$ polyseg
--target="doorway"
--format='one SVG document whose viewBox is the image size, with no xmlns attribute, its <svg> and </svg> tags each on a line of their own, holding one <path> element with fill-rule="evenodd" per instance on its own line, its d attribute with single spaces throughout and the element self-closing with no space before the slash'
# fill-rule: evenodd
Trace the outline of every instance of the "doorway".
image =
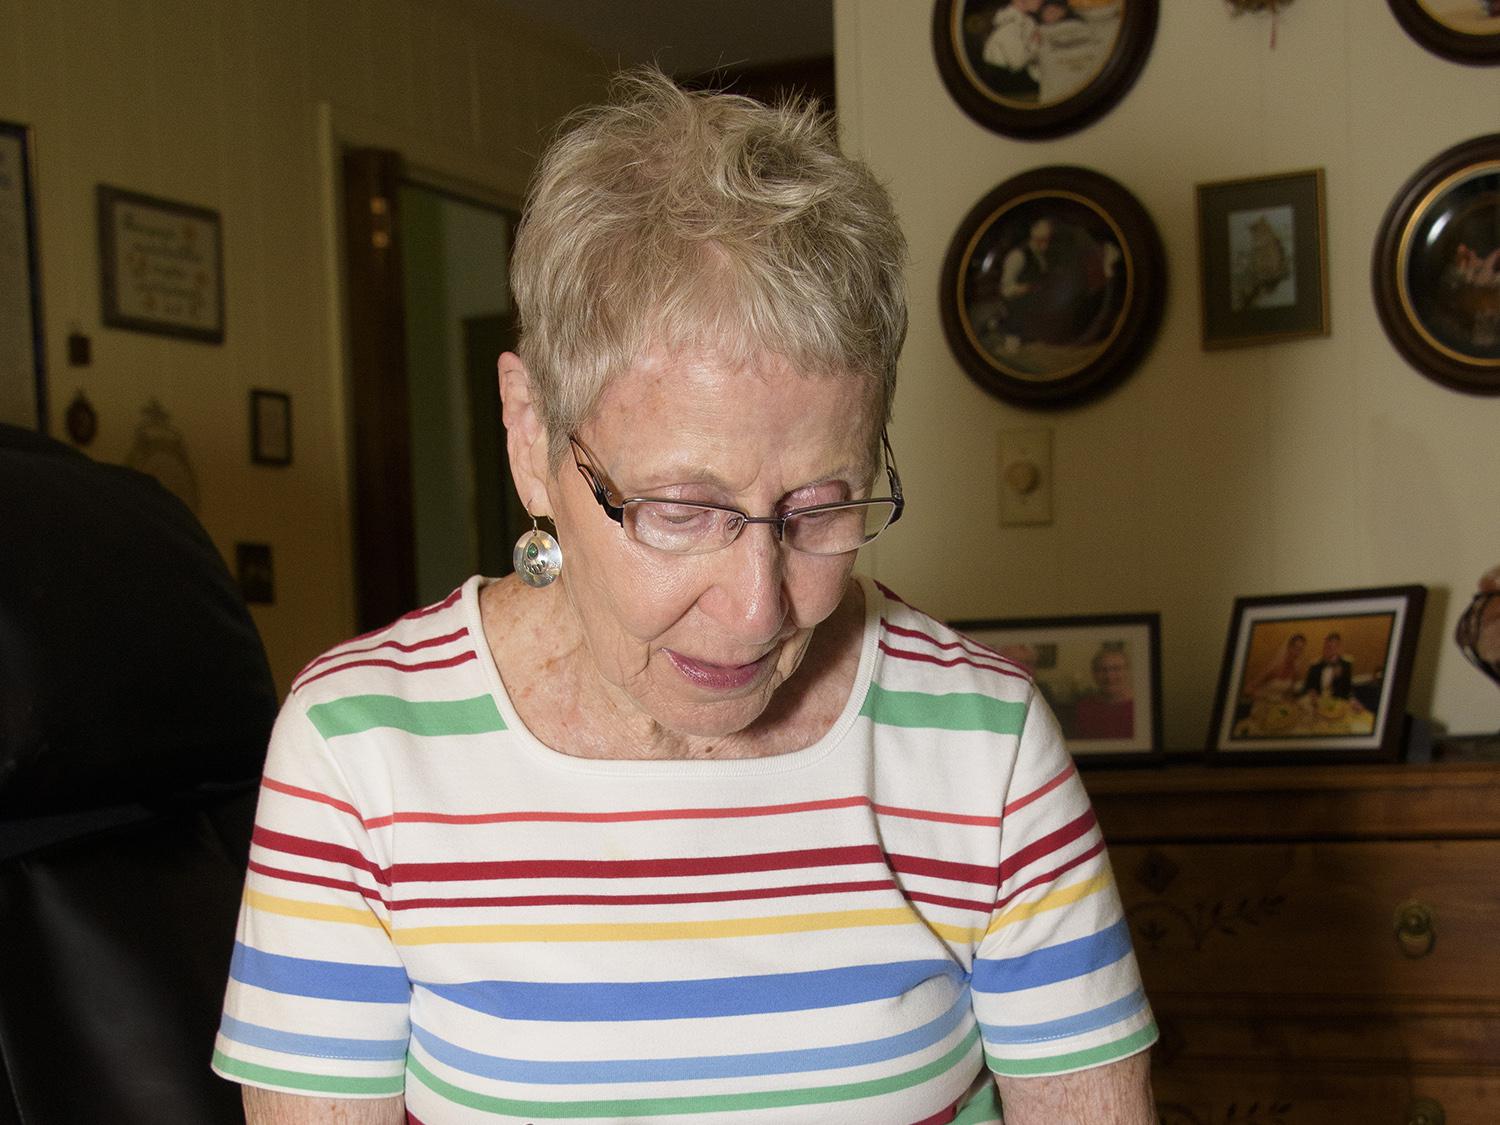
<svg viewBox="0 0 1500 1125">
<path fill-rule="evenodd" d="M 388 150 L 350 149 L 344 156 L 350 381 L 354 460 L 355 587 L 360 630 L 374 629 L 420 605 L 438 602 L 473 572 L 496 576 L 510 571 L 510 545 L 520 533 L 525 516 L 508 473 L 495 366 L 497 355 L 516 346 L 516 320 L 508 284 L 508 261 L 519 213 L 497 202 L 426 179 Z"/>
</svg>

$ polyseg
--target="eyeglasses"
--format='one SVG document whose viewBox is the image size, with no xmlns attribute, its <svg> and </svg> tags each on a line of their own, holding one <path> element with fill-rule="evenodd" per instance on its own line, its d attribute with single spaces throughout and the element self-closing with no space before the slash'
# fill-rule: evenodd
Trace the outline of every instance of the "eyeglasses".
<svg viewBox="0 0 1500 1125">
<path fill-rule="evenodd" d="M 1477 593 L 1459 620 L 1455 632 L 1455 641 L 1468 660 L 1478 669 L 1494 681 L 1500 684 L 1500 660 L 1492 659 L 1486 660 L 1477 649 L 1487 612 L 1500 613 L 1500 591 L 1490 590 Z"/>
<path fill-rule="evenodd" d="M 887 497 L 822 504 L 793 509 L 777 516 L 755 517 L 729 506 L 647 497 L 621 497 L 608 483 L 590 450 L 575 435 L 569 435 L 576 465 L 608 517 L 621 526 L 630 540 L 669 553 L 689 555 L 710 553 L 731 545 L 748 524 L 769 524 L 778 541 L 804 553 L 822 556 L 846 554 L 873 540 L 900 517 L 905 505 L 887 434 L 882 429 L 881 442 L 891 494 Z"/>
</svg>

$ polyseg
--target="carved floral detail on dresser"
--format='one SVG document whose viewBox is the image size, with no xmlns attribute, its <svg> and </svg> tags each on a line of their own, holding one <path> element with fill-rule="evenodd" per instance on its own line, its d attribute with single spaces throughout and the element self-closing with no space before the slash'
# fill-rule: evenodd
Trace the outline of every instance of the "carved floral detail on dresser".
<svg viewBox="0 0 1500 1125">
<path fill-rule="evenodd" d="M 1201 901 L 1182 905 L 1163 899 L 1135 903 L 1126 910 L 1133 932 L 1151 951 L 1156 951 L 1179 929 L 1188 938 L 1195 952 L 1201 952 L 1209 940 L 1216 935 L 1235 937 L 1245 928 L 1260 925 L 1262 921 L 1279 913 L 1286 900 L 1283 894 L 1266 894 L 1254 898 L 1244 897 L 1234 900 Z"/>
<path fill-rule="evenodd" d="M 1159 1125 L 1287 1125 L 1292 1108 L 1292 1102 L 1278 1100 L 1269 1102 L 1254 1101 L 1247 1104 L 1232 1102 L 1221 1112 L 1214 1110 L 1210 1117 L 1205 1118 L 1190 1108 L 1179 1103 L 1158 1102 L 1156 1107 L 1159 1115 Z"/>
</svg>

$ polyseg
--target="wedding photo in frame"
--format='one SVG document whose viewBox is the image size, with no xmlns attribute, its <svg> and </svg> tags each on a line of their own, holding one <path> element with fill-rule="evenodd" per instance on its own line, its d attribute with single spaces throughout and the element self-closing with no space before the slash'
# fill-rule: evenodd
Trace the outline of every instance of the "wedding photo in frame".
<svg viewBox="0 0 1500 1125">
<path fill-rule="evenodd" d="M 1324 176 L 1322 168 L 1199 184 L 1196 191 L 1199 240 L 1202 346 L 1209 350 L 1269 343 L 1329 334 L 1329 319 Z"/>
<path fill-rule="evenodd" d="M 1081 765 L 1128 765 L 1158 762 L 1164 758 L 1161 729 L 1161 653 L 1159 613 L 960 620 L 949 624 L 994 652 L 996 659 L 1024 667 L 1059 720 L 1069 752 Z"/>
<path fill-rule="evenodd" d="M 1400 757 L 1405 726 L 1405 707 L 1425 599 L 1425 586 L 1406 586 L 1239 598 L 1235 602 L 1210 725 L 1208 748 L 1210 762 L 1391 761 Z"/>
<path fill-rule="evenodd" d="M 944 84 L 958 106 L 975 121 L 996 133 L 1024 139 L 1052 138 L 1077 131 L 1107 113 L 1125 96 L 1140 74 L 1150 52 L 1158 21 L 1158 0 L 1050 0 L 1037 6 L 1008 0 L 937 0 L 933 10 L 932 37 L 935 60 Z"/>
<path fill-rule="evenodd" d="M 0 422 L 45 431 L 47 415 L 45 361 L 31 129 L 27 126 L 0 120 L 0 296 Z"/>
</svg>

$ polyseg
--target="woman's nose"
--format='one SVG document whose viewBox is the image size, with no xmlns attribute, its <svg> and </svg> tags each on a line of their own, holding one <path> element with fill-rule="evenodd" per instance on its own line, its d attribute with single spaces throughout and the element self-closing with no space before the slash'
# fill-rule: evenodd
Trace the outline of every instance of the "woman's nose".
<svg viewBox="0 0 1500 1125">
<path fill-rule="evenodd" d="M 773 525 L 747 525 L 733 543 L 718 552 L 722 565 L 716 579 L 710 611 L 736 636 L 749 644 L 766 643 L 780 632 L 787 613 L 785 582 L 786 547 L 781 542 Z"/>
</svg>

